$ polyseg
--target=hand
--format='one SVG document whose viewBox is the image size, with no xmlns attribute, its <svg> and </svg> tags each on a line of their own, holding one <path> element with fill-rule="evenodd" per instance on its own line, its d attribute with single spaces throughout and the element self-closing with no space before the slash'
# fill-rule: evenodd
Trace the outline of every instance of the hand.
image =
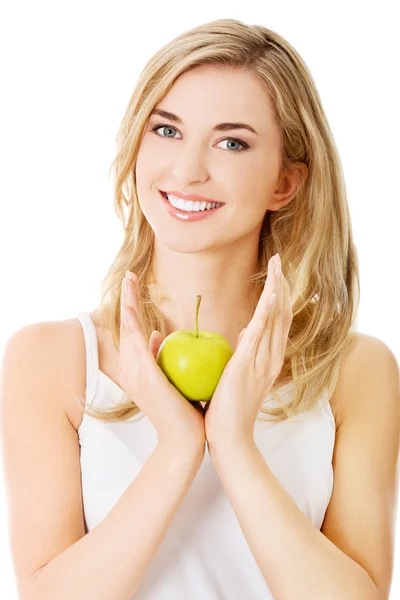
<svg viewBox="0 0 400 600">
<path fill-rule="evenodd" d="M 283 365 L 288 336 L 293 318 L 288 284 L 282 273 L 279 277 L 275 272 L 274 256 L 269 261 L 266 282 L 251 321 L 239 336 L 236 350 L 225 368 L 212 398 L 206 407 L 205 416 L 206 436 L 209 446 L 229 442 L 254 440 L 254 425 L 260 409 L 279 374 Z M 276 293 L 275 303 L 270 304 L 272 293 Z M 275 256 L 280 264 L 279 255 Z"/>
<path fill-rule="evenodd" d="M 158 350 L 164 338 L 158 331 L 152 331 L 148 346 L 145 337 L 145 328 L 140 305 L 140 293 L 138 279 L 133 273 L 126 271 L 129 277 L 125 277 L 126 291 L 121 297 L 121 313 L 120 348 L 118 370 L 118 378 L 121 387 L 146 415 L 157 430 L 159 442 L 166 442 L 184 449 L 191 449 L 205 446 L 204 412 L 201 403 L 189 403 L 169 381 L 157 364 L 156 359 Z"/>
</svg>

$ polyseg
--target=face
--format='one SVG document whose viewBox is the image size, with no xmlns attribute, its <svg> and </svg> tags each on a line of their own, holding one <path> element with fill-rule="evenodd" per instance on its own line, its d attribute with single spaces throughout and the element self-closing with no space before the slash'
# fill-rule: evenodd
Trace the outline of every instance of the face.
<svg viewBox="0 0 400 600">
<path fill-rule="evenodd" d="M 280 161 L 280 137 L 278 128 L 274 121 L 268 95 L 256 78 L 248 72 L 207 65 L 182 74 L 155 108 L 175 114 L 181 122 L 154 114 L 150 116 L 141 143 L 137 159 L 136 172 L 137 189 L 140 206 L 159 242 L 178 252 L 187 253 L 200 252 L 230 244 L 236 240 L 251 236 L 258 239 L 265 213 L 282 194 L 278 193 Z M 225 204 L 206 218 L 198 221 L 178 220 L 169 214 L 159 190 L 196 194 Z M 239 123 L 249 125 L 256 133 L 244 128 L 214 129 L 220 123 Z"/>
</svg>

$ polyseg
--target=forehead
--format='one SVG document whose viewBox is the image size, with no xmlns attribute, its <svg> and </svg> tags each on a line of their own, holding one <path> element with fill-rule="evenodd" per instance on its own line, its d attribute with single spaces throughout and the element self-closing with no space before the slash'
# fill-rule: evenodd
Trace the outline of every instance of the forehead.
<svg viewBox="0 0 400 600">
<path fill-rule="evenodd" d="M 196 68 L 179 76 L 165 96 L 155 107 L 171 112 L 180 117 L 184 125 L 197 124 L 211 127 L 217 123 L 225 121 L 249 123 L 260 135 L 266 134 L 275 128 L 272 107 L 269 95 L 267 91 L 253 73 L 240 69 L 206 65 Z"/>
</svg>

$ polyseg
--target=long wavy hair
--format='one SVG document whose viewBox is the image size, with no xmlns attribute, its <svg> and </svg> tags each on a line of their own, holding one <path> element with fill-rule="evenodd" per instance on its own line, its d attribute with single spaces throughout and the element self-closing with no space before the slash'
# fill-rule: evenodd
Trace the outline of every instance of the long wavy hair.
<svg viewBox="0 0 400 600">
<path fill-rule="evenodd" d="M 324 393 L 333 394 L 338 379 L 340 365 L 351 344 L 350 332 L 355 322 L 359 304 L 360 288 L 358 259 L 353 237 L 343 173 L 337 149 L 313 79 L 303 60 L 291 45 L 278 34 L 260 25 L 249 25 L 234 19 L 220 19 L 196 27 L 178 36 L 159 50 L 147 63 L 140 76 L 123 118 L 116 140 L 117 152 L 110 169 L 114 171 L 114 208 L 123 226 L 124 236 L 121 246 L 102 283 L 100 310 L 102 322 L 111 333 L 115 349 L 120 350 L 120 303 L 122 280 L 127 270 L 134 272 L 139 280 L 143 314 L 148 341 L 154 329 L 166 336 L 166 327 L 163 315 L 150 299 L 149 283 L 152 279 L 152 265 L 154 233 L 140 207 L 137 194 L 135 171 L 137 154 L 151 112 L 167 93 L 178 76 L 202 65 L 214 65 L 249 71 L 262 83 L 272 103 L 274 116 L 281 133 L 281 172 L 295 162 L 307 164 L 308 174 L 292 200 L 279 211 L 266 211 L 259 239 L 258 272 L 250 279 L 262 288 L 267 276 L 267 265 L 270 257 L 279 252 L 283 271 L 290 287 L 293 317 L 282 370 L 271 391 L 278 407 L 262 407 L 260 412 L 272 418 L 263 420 L 279 421 L 312 409 Z M 125 394 L 121 402 L 110 408 L 85 407 L 83 397 L 78 398 L 85 413 L 104 421 L 123 421 L 143 411 Z M 288 380 L 294 385 L 294 393 L 290 402 L 282 402 L 278 391 L 280 383 Z"/>
</svg>

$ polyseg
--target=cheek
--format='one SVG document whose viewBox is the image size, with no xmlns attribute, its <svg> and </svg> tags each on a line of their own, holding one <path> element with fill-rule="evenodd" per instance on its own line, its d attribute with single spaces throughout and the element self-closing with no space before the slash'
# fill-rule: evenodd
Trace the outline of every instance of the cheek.
<svg viewBox="0 0 400 600">
<path fill-rule="evenodd" d="M 141 148 L 138 154 L 135 167 L 135 177 L 138 197 L 140 204 L 148 204 L 155 198 L 157 198 L 158 191 L 157 190 L 157 182 L 162 180 L 162 178 L 155 162 L 151 157 L 151 153 L 149 153 L 143 148 Z"/>
<path fill-rule="evenodd" d="M 146 150 L 145 146 L 142 144 L 139 149 L 137 156 L 135 168 L 136 180 L 138 184 L 143 180 L 141 179 L 148 178 L 149 170 L 151 174 L 151 167 L 150 154 Z"/>
<path fill-rule="evenodd" d="M 234 210 L 240 212 L 246 221 L 258 221 L 263 218 L 267 210 L 269 202 L 268 199 L 268 191 L 265 190 L 265 182 L 261 182 L 256 185 L 254 181 L 249 181 L 247 185 L 237 189 L 232 194 Z"/>
</svg>

